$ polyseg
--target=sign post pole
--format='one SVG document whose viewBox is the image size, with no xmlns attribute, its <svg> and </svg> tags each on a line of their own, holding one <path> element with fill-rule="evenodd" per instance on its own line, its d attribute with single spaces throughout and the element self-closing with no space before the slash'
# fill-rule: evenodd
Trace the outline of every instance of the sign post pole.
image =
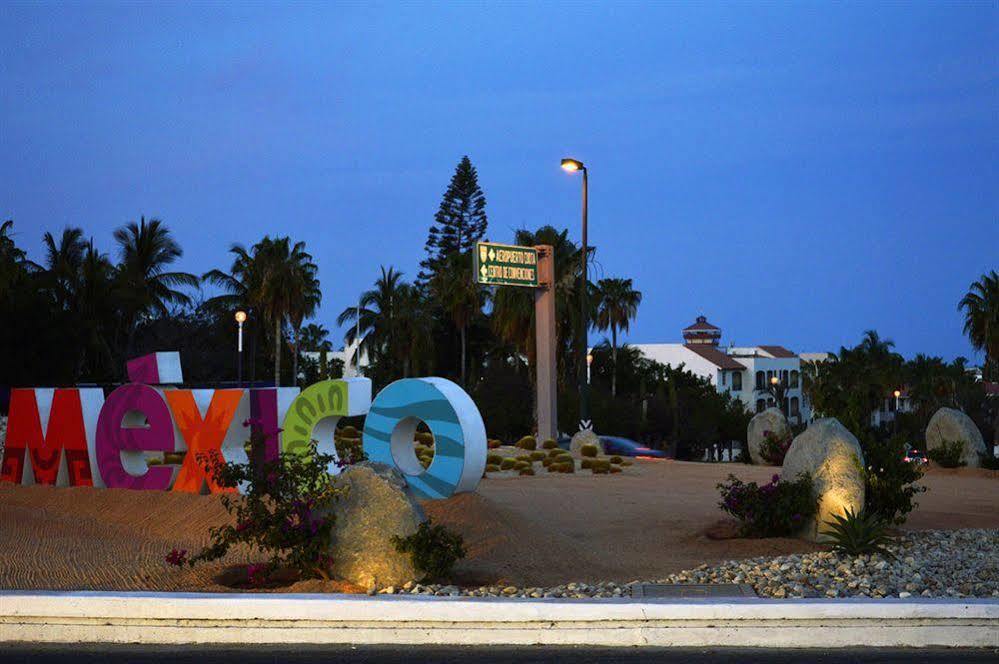
<svg viewBox="0 0 999 664">
<path fill-rule="evenodd" d="M 535 310 L 537 402 L 536 407 L 538 431 L 538 437 L 542 439 L 557 438 L 558 426 L 557 417 L 556 335 L 554 254 L 553 247 L 546 245 L 530 247 L 483 242 L 478 242 L 474 256 L 474 277 L 477 283 L 490 286 L 506 286 L 534 288 Z"/>
<path fill-rule="evenodd" d="M 542 440 L 550 438 L 557 439 L 557 388 L 556 365 L 556 333 L 554 271 L 554 256 L 553 247 L 545 245 L 535 247 L 538 251 L 538 273 L 539 287 L 535 289 L 535 299 L 537 411 L 538 438 Z"/>
</svg>

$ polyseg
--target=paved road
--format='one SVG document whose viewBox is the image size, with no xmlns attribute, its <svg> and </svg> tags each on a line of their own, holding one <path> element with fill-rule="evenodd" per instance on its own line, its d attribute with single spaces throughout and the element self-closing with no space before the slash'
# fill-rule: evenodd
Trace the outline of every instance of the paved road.
<svg viewBox="0 0 999 664">
<path fill-rule="evenodd" d="M 155 646 L 107 646 L 28 644 L 8 645 L 0 644 L 0 662 L 42 664 L 71 661 L 75 664 L 158 664 L 162 663 L 205 664 L 212 662 L 229 662 L 237 664 L 283 664 L 335 662 L 348 662 L 352 664 L 377 664 L 431 662 L 435 664 L 530 664 L 564 661 L 574 664 L 633 664 L 648 662 L 695 664 L 703 662 L 729 662 L 741 664 L 784 663 L 829 664 L 877 663 L 904 664 L 960 661 L 964 664 L 999 661 L 999 650 L 907 649 L 791 650 L 735 649 L 670 649 L 542 647 L 491 647 L 487 648 L 392 646 L 303 646 L 236 648 L 224 647 Z"/>
</svg>

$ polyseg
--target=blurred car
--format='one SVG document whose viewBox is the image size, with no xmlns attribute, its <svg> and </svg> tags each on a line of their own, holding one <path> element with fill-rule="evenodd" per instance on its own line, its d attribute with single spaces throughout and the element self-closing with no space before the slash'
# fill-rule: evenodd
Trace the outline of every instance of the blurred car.
<svg viewBox="0 0 999 664">
<path fill-rule="evenodd" d="M 910 449 L 906 454 L 904 458 L 906 462 L 921 464 L 928 464 L 928 459 L 926 453 L 916 449 Z"/>
<path fill-rule="evenodd" d="M 615 436 L 601 436 L 599 438 L 604 446 L 604 450 L 607 455 L 615 455 L 625 457 L 663 459 L 668 457 L 663 451 L 653 449 L 626 438 Z M 561 437 L 558 441 L 559 446 L 567 451 L 570 447 L 571 438 L 567 437 Z"/>
</svg>

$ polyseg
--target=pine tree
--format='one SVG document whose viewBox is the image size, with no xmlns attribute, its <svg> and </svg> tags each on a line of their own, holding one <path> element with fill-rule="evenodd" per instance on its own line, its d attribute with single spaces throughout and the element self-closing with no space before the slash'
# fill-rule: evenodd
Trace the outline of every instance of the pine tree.
<svg viewBox="0 0 999 664">
<path fill-rule="evenodd" d="M 485 210 L 486 199 L 478 184 L 477 173 L 468 156 L 464 156 L 457 166 L 431 226 L 425 248 L 427 256 L 421 263 L 419 281 L 425 283 L 430 281 L 442 268 L 450 256 L 471 251 L 486 233 L 488 222 Z"/>
</svg>

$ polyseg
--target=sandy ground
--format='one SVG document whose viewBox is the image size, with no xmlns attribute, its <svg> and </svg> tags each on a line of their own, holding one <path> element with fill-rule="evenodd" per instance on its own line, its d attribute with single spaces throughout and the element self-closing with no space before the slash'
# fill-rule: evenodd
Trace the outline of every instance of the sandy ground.
<svg viewBox="0 0 999 664">
<path fill-rule="evenodd" d="M 717 508 L 717 485 L 731 471 L 746 480 L 766 481 L 775 469 L 734 464 L 701 464 L 667 461 L 641 461 L 622 475 L 596 476 L 587 473 L 525 477 L 491 477 L 482 481 L 476 493 L 424 504 L 429 515 L 464 535 L 469 556 L 457 566 L 455 581 L 466 586 L 509 582 L 518 585 L 550 585 L 574 581 L 649 579 L 719 560 L 813 550 L 813 544 L 791 539 L 708 539 L 704 532 L 725 516 Z M 168 566 L 163 557 L 173 548 L 195 551 L 208 541 L 208 529 L 227 518 L 216 497 L 154 492 L 16 486 L 0 482 L 0 589 L 139 589 L 222 591 L 214 579 L 225 566 L 255 559 L 248 551 L 238 551 L 220 564 L 180 569 Z M 932 469 L 922 481 L 931 489 L 920 497 L 920 506 L 904 527 L 912 529 L 980 527 L 999 527 L 999 475 L 990 471 Z M 284 590 L 306 591 L 324 589 L 311 581 Z"/>
</svg>

